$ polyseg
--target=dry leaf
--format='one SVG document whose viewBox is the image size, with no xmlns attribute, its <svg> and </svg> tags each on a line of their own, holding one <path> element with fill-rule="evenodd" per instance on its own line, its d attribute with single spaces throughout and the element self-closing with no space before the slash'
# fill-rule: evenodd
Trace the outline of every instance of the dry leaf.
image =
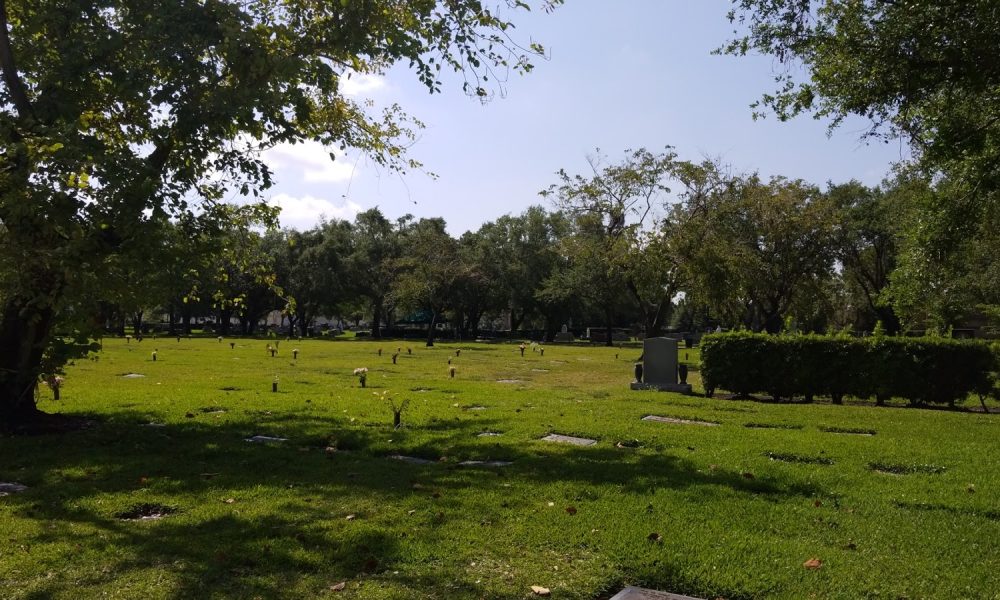
<svg viewBox="0 0 1000 600">
<path fill-rule="evenodd" d="M 817 507 L 817 508 L 822 506 L 822 502 L 819 500 L 815 500 L 814 502 L 814 506 Z"/>
<path fill-rule="evenodd" d="M 751 480 L 755 479 L 755 477 L 752 473 L 748 472 L 744 472 L 743 474 L 742 472 L 742 477 L 746 479 Z"/>
<path fill-rule="evenodd" d="M 329 589 L 333 591 L 341 591 L 345 589 L 346 587 L 346 582 L 341 581 L 343 582 L 336 583 L 338 584 L 331 585 Z"/>
<path fill-rule="evenodd" d="M 233 498 L 228 498 L 224 500 L 224 503 L 228 504 L 232 504 L 235 503 L 235 499 Z"/>
<path fill-rule="evenodd" d="M 651 533 L 647 536 L 647 540 L 657 543 L 661 543 L 662 541 L 662 537 L 659 533 L 655 532 Z"/>
<path fill-rule="evenodd" d="M 533 593 L 539 596 L 546 597 L 550 596 L 550 591 L 548 588 L 532 585 L 531 589 Z"/>
<path fill-rule="evenodd" d="M 549 501 L 547 504 L 548 507 L 552 507 L 554 506 L 554 502 Z"/>
<path fill-rule="evenodd" d="M 356 519 L 356 515 L 354 514 L 350 514 L 346 516 L 346 520 L 348 521 L 352 521 Z"/>
<path fill-rule="evenodd" d="M 416 513 L 416 510 L 410 510 L 406 513 L 409 515 L 412 515 Z"/>
<path fill-rule="evenodd" d="M 574 506 L 570 506 L 565 509 L 568 514 L 572 516 L 576 514 L 577 510 Z"/>
<path fill-rule="evenodd" d="M 822 564 L 823 564 L 821 560 L 817 558 L 811 558 L 803 563 L 803 567 L 810 569 L 817 569 L 821 568 Z"/>
</svg>

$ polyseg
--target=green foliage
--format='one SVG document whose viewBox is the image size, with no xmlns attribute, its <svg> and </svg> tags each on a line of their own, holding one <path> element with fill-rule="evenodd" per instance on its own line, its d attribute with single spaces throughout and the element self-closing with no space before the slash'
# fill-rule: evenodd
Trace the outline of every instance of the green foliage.
<svg viewBox="0 0 1000 600">
<path fill-rule="evenodd" d="M 1000 174 L 1000 105 L 996 95 L 1000 85 L 1000 68 L 993 58 L 1000 41 L 995 0 L 944 0 L 913 2 L 891 2 L 844 0 L 732 0 L 736 7 L 729 19 L 744 28 L 719 51 L 741 56 L 757 51 L 774 56 L 785 65 L 805 68 L 806 81 L 799 80 L 800 68 L 783 69 L 776 77 L 779 89 L 764 96 L 760 104 L 783 120 L 804 113 L 830 118 L 836 126 L 852 113 L 872 120 L 868 137 L 905 138 L 930 171 L 952 173 L 995 190 Z"/>
<path fill-rule="evenodd" d="M 831 396 L 837 402 L 846 395 L 862 398 L 875 397 L 880 400 L 896 397 L 918 404 L 927 402 L 952 404 L 965 398 L 971 393 L 986 394 L 992 386 L 990 372 L 996 369 L 997 361 L 987 345 L 978 342 L 936 338 L 907 338 L 880 336 L 859 339 L 813 335 L 776 336 L 743 332 L 707 335 L 703 338 L 701 373 L 706 391 L 724 388 L 744 396 L 756 392 L 766 392 L 778 397 L 807 396 Z"/>
</svg>

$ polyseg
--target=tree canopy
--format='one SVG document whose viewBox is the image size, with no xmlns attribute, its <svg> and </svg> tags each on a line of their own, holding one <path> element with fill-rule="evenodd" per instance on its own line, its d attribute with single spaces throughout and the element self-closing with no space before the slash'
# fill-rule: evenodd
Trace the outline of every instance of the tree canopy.
<svg viewBox="0 0 1000 600">
<path fill-rule="evenodd" d="M 993 0 L 736 0 L 729 19 L 742 27 L 721 51 L 741 56 L 756 51 L 776 57 L 787 68 L 776 75 L 777 90 L 764 95 L 756 107 L 785 119 L 804 113 L 831 118 L 835 126 L 849 115 L 859 115 L 872 121 L 867 136 L 878 138 L 905 137 L 928 170 L 953 173 L 995 189 L 1000 178 L 1000 62 L 995 59 L 1000 43 L 1000 5 Z"/>
<path fill-rule="evenodd" d="M 420 165 L 405 154 L 417 123 L 395 105 L 380 113 L 341 92 L 342 80 L 357 74 L 380 74 L 396 62 L 407 62 L 430 93 L 441 91 L 441 72 L 453 70 L 463 74 L 467 94 L 487 98 L 510 72 L 528 72 L 543 49 L 535 43 L 520 45 L 512 38 L 513 24 L 503 13 L 531 8 L 525 1 L 508 0 L 495 11 L 478 0 L 418 1 L 265 0 L 257 3 L 228 0 L 61 0 L 57 2 L 0 1 L 0 215 L 5 283 L 0 329 L 0 429 L 38 418 L 33 395 L 58 322 L 95 282 L 115 276 L 113 256 L 135 254 L 168 221 L 184 215 L 208 219 L 230 191 L 256 196 L 271 185 L 272 175 L 259 153 L 276 144 L 315 140 L 331 146 L 357 149 L 386 167 L 403 171 Z M 243 214 L 245 226 L 274 223 L 274 211 L 263 207 Z M 540 7 L 551 8 L 562 0 L 541 0 Z"/>
</svg>

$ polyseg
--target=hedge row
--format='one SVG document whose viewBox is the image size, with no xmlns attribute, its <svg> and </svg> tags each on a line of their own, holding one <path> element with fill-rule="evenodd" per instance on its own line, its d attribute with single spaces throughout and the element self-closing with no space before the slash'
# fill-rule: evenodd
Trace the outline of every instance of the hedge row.
<svg viewBox="0 0 1000 600">
<path fill-rule="evenodd" d="M 992 372 L 997 370 L 997 360 L 989 346 L 980 342 L 931 337 L 919 338 L 879 337 L 855 338 L 843 336 L 797 335 L 776 335 L 733 332 L 705 336 L 702 341 L 701 358 L 701 376 L 708 396 L 716 389 L 725 389 L 741 395 L 763 392 L 778 398 L 828 396 L 837 404 L 845 396 L 876 399 L 879 404 L 892 397 L 907 399 L 914 405 L 929 402 L 952 404 L 967 397 L 969 393 L 988 394 L 993 387 Z"/>
</svg>

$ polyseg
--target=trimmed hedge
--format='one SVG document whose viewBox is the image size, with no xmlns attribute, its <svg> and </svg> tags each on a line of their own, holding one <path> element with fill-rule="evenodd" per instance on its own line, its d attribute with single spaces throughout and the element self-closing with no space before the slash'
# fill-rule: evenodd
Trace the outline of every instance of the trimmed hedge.
<svg viewBox="0 0 1000 600">
<path fill-rule="evenodd" d="M 846 395 L 862 398 L 875 397 L 879 404 L 892 397 L 903 398 L 914 404 L 929 403 L 954 403 L 967 397 L 969 393 L 988 394 L 993 386 L 991 372 L 998 370 L 996 357 L 988 345 L 974 341 L 943 338 L 868 337 L 860 339 L 840 336 L 756 334 L 745 331 L 706 335 L 702 340 L 701 359 L 701 376 L 708 396 L 716 389 L 725 389 L 744 396 L 759 392 L 769 393 L 776 398 L 830 396 L 837 404 Z"/>
</svg>

